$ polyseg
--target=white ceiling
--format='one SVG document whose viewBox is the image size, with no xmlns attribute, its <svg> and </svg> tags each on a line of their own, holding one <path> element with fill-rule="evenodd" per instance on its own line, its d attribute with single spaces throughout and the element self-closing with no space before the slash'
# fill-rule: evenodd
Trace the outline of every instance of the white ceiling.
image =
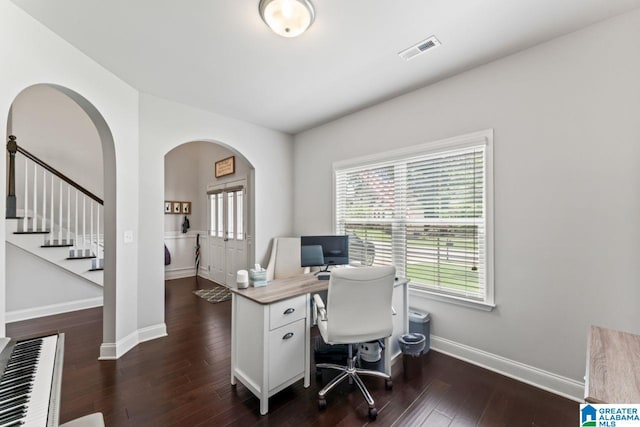
<svg viewBox="0 0 640 427">
<path fill-rule="evenodd" d="M 259 17 L 257 0 L 11 0 L 88 55 L 140 91 L 289 133 L 295 133 L 498 58 L 640 6 L 640 0 L 312 0 L 316 9 L 316 20 L 308 32 L 295 39 L 282 38 L 272 33 Z M 407 62 L 396 56 L 399 51 L 431 35 L 437 36 L 443 45 Z"/>
</svg>

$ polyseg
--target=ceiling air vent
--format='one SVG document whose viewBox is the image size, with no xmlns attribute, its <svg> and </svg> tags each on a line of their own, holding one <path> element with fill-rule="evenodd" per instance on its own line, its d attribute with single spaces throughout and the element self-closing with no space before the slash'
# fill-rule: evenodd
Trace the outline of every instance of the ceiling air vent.
<svg viewBox="0 0 640 427">
<path fill-rule="evenodd" d="M 434 36 L 430 36 L 430 37 L 398 53 L 401 58 L 407 61 L 426 51 L 441 45 L 441 42 Z"/>
</svg>

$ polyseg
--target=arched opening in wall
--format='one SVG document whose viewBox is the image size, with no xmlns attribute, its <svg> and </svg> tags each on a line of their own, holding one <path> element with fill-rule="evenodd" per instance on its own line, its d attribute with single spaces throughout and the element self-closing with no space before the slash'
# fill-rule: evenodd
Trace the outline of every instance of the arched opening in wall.
<svg viewBox="0 0 640 427">
<path fill-rule="evenodd" d="M 255 251 L 253 238 L 255 225 L 254 214 L 254 168 L 242 154 L 221 142 L 201 140 L 185 143 L 169 151 L 165 156 L 164 186 L 165 190 L 165 215 L 164 230 L 165 252 L 165 280 L 191 277 L 204 278 L 221 285 L 235 287 L 237 270 L 246 269 L 254 263 Z"/>
<path fill-rule="evenodd" d="M 103 306 L 103 326 L 115 311 L 115 301 L 105 296 L 115 292 L 115 153 L 113 137 L 103 117 L 91 103 L 79 94 L 67 88 L 50 84 L 38 84 L 25 88 L 13 101 L 8 118 L 7 152 L 8 164 L 6 259 L 6 322 L 10 322 Z"/>
</svg>

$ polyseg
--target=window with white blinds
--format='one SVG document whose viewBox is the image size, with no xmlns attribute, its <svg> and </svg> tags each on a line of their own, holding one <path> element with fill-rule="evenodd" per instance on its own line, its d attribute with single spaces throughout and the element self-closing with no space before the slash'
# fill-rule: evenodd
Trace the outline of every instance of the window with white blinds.
<svg viewBox="0 0 640 427">
<path fill-rule="evenodd" d="M 378 159 L 361 165 L 335 166 L 335 205 L 336 233 L 350 235 L 350 259 L 352 264 L 367 265 L 395 265 L 400 276 L 409 277 L 413 286 L 430 292 L 493 305 L 493 291 L 488 271 L 490 254 L 488 248 L 488 192 L 492 187 L 488 177 L 491 137 L 479 138 L 475 133 L 466 144 L 457 138 L 454 144 L 440 144 L 437 151 L 421 145 L 422 150 L 406 152 L 399 156 L 395 153 L 389 156 L 390 160 Z"/>
</svg>

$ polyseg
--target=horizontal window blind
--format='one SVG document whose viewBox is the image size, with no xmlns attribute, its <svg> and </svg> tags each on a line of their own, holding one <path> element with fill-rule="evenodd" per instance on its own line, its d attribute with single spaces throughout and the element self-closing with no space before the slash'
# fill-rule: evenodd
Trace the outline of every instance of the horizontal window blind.
<svg viewBox="0 0 640 427">
<path fill-rule="evenodd" d="M 485 144 L 419 155 L 355 167 L 337 169 L 335 173 L 336 203 L 336 232 L 350 235 L 350 259 L 353 264 L 366 265 L 395 265 L 399 274 L 410 278 L 413 284 L 435 292 L 484 301 L 486 296 L 486 158 Z"/>
</svg>

